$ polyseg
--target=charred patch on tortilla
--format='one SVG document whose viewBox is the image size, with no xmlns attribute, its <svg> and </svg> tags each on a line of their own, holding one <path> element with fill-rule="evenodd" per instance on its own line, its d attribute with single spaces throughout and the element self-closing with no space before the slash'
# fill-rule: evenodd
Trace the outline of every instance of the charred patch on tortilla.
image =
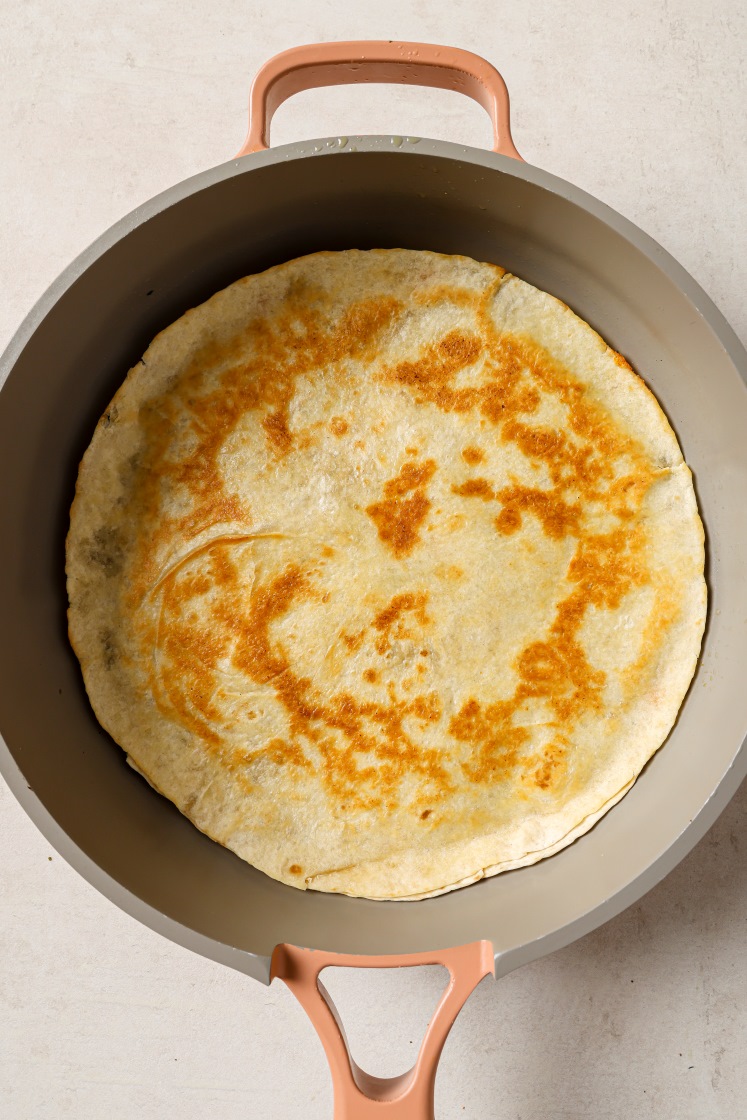
<svg viewBox="0 0 747 1120">
<path fill-rule="evenodd" d="M 116 663 L 117 657 L 117 653 L 115 645 L 115 637 L 111 630 L 106 629 L 99 634 L 101 647 L 103 663 L 106 670 L 111 671 Z"/>
<path fill-rule="evenodd" d="M 90 563 L 98 567 L 109 577 L 117 576 L 121 572 L 124 560 L 122 536 L 119 529 L 105 525 L 98 528 L 94 533 L 87 546 L 87 557 Z"/>
<path fill-rule="evenodd" d="M 124 461 L 118 471 L 118 479 L 123 493 L 118 498 L 118 504 L 122 504 L 126 499 L 124 495 L 130 490 L 134 478 L 135 478 L 140 466 L 140 452 L 135 452 Z"/>
</svg>

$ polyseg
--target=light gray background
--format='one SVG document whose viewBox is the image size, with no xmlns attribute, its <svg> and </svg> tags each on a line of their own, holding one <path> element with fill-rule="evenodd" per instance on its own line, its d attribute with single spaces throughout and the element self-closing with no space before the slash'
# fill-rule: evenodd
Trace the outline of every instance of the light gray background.
<svg viewBox="0 0 747 1120">
<path fill-rule="evenodd" d="M 0 349 L 56 273 L 112 222 L 161 189 L 233 155 L 243 141 L 248 81 L 267 56 L 302 42 L 350 38 L 396 38 L 448 43 L 480 52 L 501 68 L 513 97 L 514 140 L 525 158 L 586 188 L 651 233 L 693 273 L 747 340 L 747 128 L 745 124 L 747 13 L 743 0 L 617 0 L 535 0 L 530 4 L 492 0 L 346 0 L 0 0 Z M 8 1120 L 246 1120 L 329 1120 L 332 1094 L 321 1048 L 297 1004 L 281 985 L 265 988 L 168 942 L 117 910 L 57 858 L 0 781 L 0 1114 Z M 437 1088 L 437 1116 L 492 1120 L 733 1120 L 747 1111 L 747 969 L 746 785 L 703 842 L 668 879 L 630 910 L 586 938 L 498 983 L 484 982 L 460 1017 L 445 1050 Z M 374 132 L 432 136 L 480 146 L 488 143 L 489 127 L 480 109 L 454 93 L 377 87 L 306 92 L 279 111 L 272 137 L 278 143 L 310 136 Z M 348 1025 L 354 1053 L 374 1074 L 396 1073 L 409 1064 L 440 989 L 437 974 L 338 974 L 330 984 Z"/>
</svg>

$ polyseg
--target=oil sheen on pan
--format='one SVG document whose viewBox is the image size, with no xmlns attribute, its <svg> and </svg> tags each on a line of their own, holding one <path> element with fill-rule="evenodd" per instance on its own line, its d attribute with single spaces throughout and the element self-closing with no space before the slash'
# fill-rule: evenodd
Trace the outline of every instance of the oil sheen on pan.
<svg viewBox="0 0 747 1120">
<path fill-rule="evenodd" d="M 689 469 L 657 400 L 629 365 L 563 303 L 493 265 L 421 251 L 378 250 L 315 254 L 239 280 L 159 333 L 102 416 L 80 468 L 67 547 L 70 634 L 95 714 L 138 770 L 200 829 L 264 872 L 292 886 L 385 899 L 409 899 L 440 893 L 549 856 L 578 837 L 623 796 L 671 730 L 696 667 L 705 620 L 704 539 Z"/>
</svg>

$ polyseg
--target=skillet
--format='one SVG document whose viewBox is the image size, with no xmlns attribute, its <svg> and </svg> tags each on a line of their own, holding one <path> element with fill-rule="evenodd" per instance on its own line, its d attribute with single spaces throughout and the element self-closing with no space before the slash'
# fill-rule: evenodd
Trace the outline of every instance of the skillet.
<svg viewBox="0 0 747 1120">
<path fill-rule="evenodd" d="M 333 1067 L 336 1118 L 431 1116 L 436 1062 L 451 1022 L 474 985 L 492 970 L 499 976 L 582 935 L 631 904 L 675 866 L 712 824 L 747 771 L 747 695 L 741 682 L 747 658 L 747 525 L 741 512 L 747 507 L 747 355 L 713 303 L 676 262 L 635 226 L 577 188 L 523 162 L 510 138 L 507 90 L 496 70 L 474 54 L 442 47 L 387 42 L 326 44 L 289 51 L 265 64 L 252 86 L 249 135 L 238 157 L 172 188 L 119 222 L 67 268 L 25 319 L 0 362 L 0 680 L 0 769 L 21 803 L 51 843 L 96 887 L 131 914 L 180 943 L 264 982 L 282 976 L 311 1014 Z M 693 472 L 707 539 L 709 617 L 699 667 L 673 732 L 626 797 L 580 840 L 550 859 L 437 898 L 401 905 L 298 891 L 269 879 L 205 837 L 129 769 L 91 713 L 65 630 L 64 539 L 77 466 L 101 411 L 155 333 L 236 278 L 302 254 L 351 247 L 414 247 L 493 261 L 565 301 L 633 364 L 665 408 Z M 424 139 L 381 136 L 324 138 L 267 150 L 271 113 L 288 95 L 312 85 L 383 80 L 442 86 L 469 94 L 486 107 L 494 123 L 494 152 Z M 328 964 L 391 966 L 443 962 L 452 977 L 412 1072 L 392 1081 L 369 1078 L 350 1060 L 338 1022 L 317 980 Z"/>
</svg>

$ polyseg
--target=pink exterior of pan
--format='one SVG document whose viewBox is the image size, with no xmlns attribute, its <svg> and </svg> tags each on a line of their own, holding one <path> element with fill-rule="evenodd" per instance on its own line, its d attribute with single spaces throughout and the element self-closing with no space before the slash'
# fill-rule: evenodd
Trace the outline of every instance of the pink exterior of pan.
<svg viewBox="0 0 747 1120">
<path fill-rule="evenodd" d="M 288 51 L 266 63 L 252 86 L 249 134 L 238 158 L 175 187 L 117 224 L 65 271 L 21 325 L 0 366 L 0 619 L 0 766 L 16 795 L 51 842 L 93 884 L 135 916 L 180 943 L 266 982 L 281 977 L 308 1009 L 334 1070 L 336 1120 L 422 1120 L 430 1115 L 436 1063 L 453 1018 L 476 983 L 494 969 L 500 975 L 587 932 L 637 899 L 681 859 L 715 819 L 747 771 L 747 693 L 742 684 L 747 655 L 747 389 L 747 354 L 699 286 L 652 239 L 590 196 L 521 160 L 511 140 L 507 88 L 492 65 L 467 52 L 419 43 L 331 43 Z M 205 838 L 133 773 L 93 717 L 66 635 L 63 546 L 77 463 L 111 394 L 157 331 L 227 282 L 308 251 L 353 247 L 418 247 L 494 261 L 564 300 L 631 361 L 667 411 L 692 468 L 707 536 L 710 613 L 701 662 L 674 731 L 623 801 L 578 842 L 549 860 L 432 900 L 395 904 L 301 892 L 272 881 Z M 460 90 L 483 104 L 493 121 L 494 153 L 409 137 L 328 138 L 266 151 L 271 115 L 283 99 L 308 86 L 353 81 L 395 81 Z M 392 968 L 413 963 L 444 963 L 452 977 L 413 1072 L 389 1083 L 370 1078 L 351 1062 L 334 1008 L 317 985 L 320 970 L 332 964 Z"/>
</svg>

